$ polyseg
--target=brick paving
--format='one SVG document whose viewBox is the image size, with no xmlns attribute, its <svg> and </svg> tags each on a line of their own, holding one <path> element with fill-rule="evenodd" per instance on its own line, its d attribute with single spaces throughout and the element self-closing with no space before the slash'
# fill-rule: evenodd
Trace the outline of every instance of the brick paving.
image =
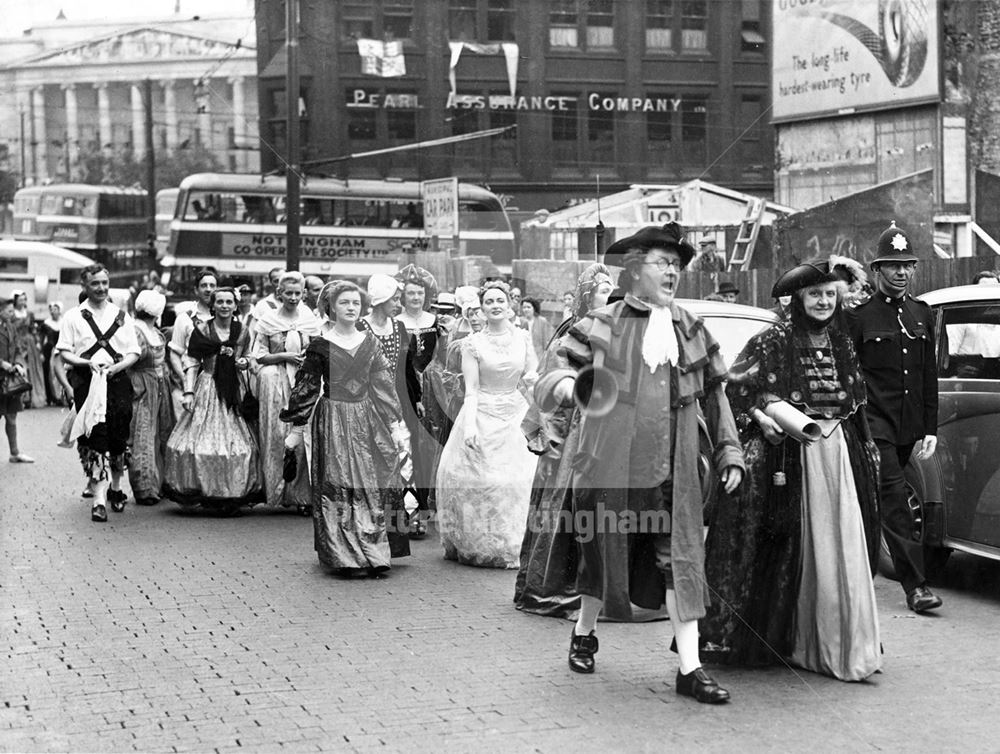
<svg viewBox="0 0 1000 754">
<path fill-rule="evenodd" d="M 442 560 L 436 540 L 418 541 L 385 581 L 342 581 L 321 571 L 312 549 L 310 520 L 265 507 L 233 519 L 186 513 L 168 502 L 152 509 L 130 506 L 103 526 L 90 523 L 75 452 L 55 447 L 60 411 L 47 409 L 21 414 L 22 447 L 39 460 L 34 466 L 7 464 L 5 446 L 0 455 L 0 751 L 264 751 L 506 751 L 819 750 L 996 750 L 1000 713 L 998 649 L 1000 645 L 1000 566 L 979 559 L 955 557 L 941 592 L 946 604 L 938 617 L 919 618 L 907 612 L 898 585 L 879 580 L 876 585 L 885 651 L 885 672 L 868 683 L 850 684 L 787 669 L 717 671 L 734 694 L 733 704 L 713 709 L 676 696 L 671 685 L 676 664 L 667 649 L 669 624 L 601 624 L 597 674 L 574 676 L 565 665 L 570 623 L 518 613 L 510 606 L 514 573 L 465 567 Z"/>
</svg>

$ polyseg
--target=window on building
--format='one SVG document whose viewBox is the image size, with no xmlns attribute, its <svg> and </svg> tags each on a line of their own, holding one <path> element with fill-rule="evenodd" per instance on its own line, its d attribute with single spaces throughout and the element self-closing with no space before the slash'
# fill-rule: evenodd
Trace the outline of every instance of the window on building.
<svg viewBox="0 0 1000 754">
<path fill-rule="evenodd" d="M 765 52 L 766 41 L 762 33 L 760 14 L 761 14 L 761 0 L 742 0 L 741 48 L 742 52 Z"/>
<path fill-rule="evenodd" d="M 344 38 L 409 39 L 413 37 L 413 0 L 370 0 L 366 2 L 342 2 L 342 28 Z"/>
<path fill-rule="evenodd" d="M 487 0 L 487 20 L 486 37 L 488 41 L 494 42 L 515 41 L 515 15 L 514 0 Z"/>
<path fill-rule="evenodd" d="M 708 0 L 682 0 L 681 5 L 681 24 L 682 28 L 681 41 L 683 50 L 708 50 Z"/>
<path fill-rule="evenodd" d="M 569 166 L 576 168 L 579 160 L 578 150 L 579 146 L 578 99 L 578 93 L 565 93 L 553 92 L 554 97 L 566 97 L 563 101 L 565 109 L 553 110 L 551 118 L 551 133 L 553 149 L 552 159 L 556 165 Z"/>
<path fill-rule="evenodd" d="M 673 137 L 672 131 L 673 125 L 673 112 L 669 110 L 651 111 L 646 114 L 646 121 L 647 141 L 659 144 L 672 141 Z M 673 99 L 673 95 L 665 95 L 658 94 L 649 96 L 655 96 L 656 98 Z"/>
<path fill-rule="evenodd" d="M 615 114 L 614 110 L 593 109 L 588 112 L 587 124 L 588 132 L 588 142 L 590 154 L 589 160 L 595 163 L 612 163 L 615 159 Z M 614 98 L 609 94 L 602 94 L 599 99 Z"/>
<path fill-rule="evenodd" d="M 517 163 L 517 130 L 513 128 L 498 136 L 490 138 L 488 142 L 491 150 L 490 168 L 501 168 L 507 170 L 515 170 Z M 517 111 L 499 108 L 489 110 L 489 128 L 501 128 L 517 125 Z M 495 92 L 494 95 L 505 96 L 510 93 L 502 92 Z"/>
<path fill-rule="evenodd" d="M 552 0 L 550 7 L 549 30 L 550 46 L 554 48 L 575 48 L 579 46 L 577 4 L 577 0 Z"/>
<path fill-rule="evenodd" d="M 449 0 L 449 29 L 450 39 L 458 41 L 481 42 L 503 42 L 515 40 L 515 0 Z"/>
<path fill-rule="evenodd" d="M 681 137 L 683 142 L 687 143 L 702 144 L 706 141 L 707 133 L 707 100 L 703 97 L 684 96 L 681 105 Z"/>
<path fill-rule="evenodd" d="M 614 46 L 614 0 L 590 0 L 587 4 L 586 27 L 586 39 L 588 49 L 601 48 L 610 48 Z"/>
<path fill-rule="evenodd" d="M 740 109 L 738 125 L 739 131 L 741 165 L 744 172 L 757 173 L 765 169 L 764 158 L 761 142 L 765 119 L 761 117 L 763 112 L 762 98 L 757 95 L 743 95 L 740 101 Z"/>
<path fill-rule="evenodd" d="M 673 0 L 646 0 L 646 50 L 661 51 L 668 51 L 672 49 L 673 43 L 674 5 Z"/>
</svg>

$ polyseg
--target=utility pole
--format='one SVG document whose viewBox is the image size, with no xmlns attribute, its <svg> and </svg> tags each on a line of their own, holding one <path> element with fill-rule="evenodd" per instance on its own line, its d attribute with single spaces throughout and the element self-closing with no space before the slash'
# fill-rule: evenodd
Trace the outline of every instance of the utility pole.
<svg viewBox="0 0 1000 754">
<path fill-rule="evenodd" d="M 144 127 L 146 148 L 145 157 L 147 200 L 146 206 L 147 210 L 147 237 L 151 240 L 150 247 L 155 249 L 156 228 L 155 223 L 155 155 L 153 140 L 153 97 L 151 80 L 148 78 L 144 80 L 144 89 L 143 94 L 145 117 Z M 150 259 L 151 264 L 154 259 Z"/>
<path fill-rule="evenodd" d="M 27 184 L 26 144 L 25 121 L 25 114 L 22 107 L 19 112 L 19 117 L 20 121 L 19 130 L 20 156 L 20 188 L 24 188 Z"/>
<path fill-rule="evenodd" d="M 287 147 L 286 162 L 286 267 L 287 271 L 299 271 L 300 214 L 300 192 L 299 177 L 300 173 L 299 116 L 299 49 L 298 45 L 299 7 L 298 0 L 286 0 L 286 143 Z"/>
</svg>

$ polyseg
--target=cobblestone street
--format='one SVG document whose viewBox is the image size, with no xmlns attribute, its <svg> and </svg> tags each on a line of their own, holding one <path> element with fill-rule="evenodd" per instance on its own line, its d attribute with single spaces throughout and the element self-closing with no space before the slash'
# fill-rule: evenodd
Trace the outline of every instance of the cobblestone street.
<svg viewBox="0 0 1000 754">
<path fill-rule="evenodd" d="M 956 556 L 939 591 L 946 604 L 936 617 L 918 617 L 906 611 L 901 588 L 880 578 L 876 583 L 885 655 L 885 671 L 869 683 L 847 684 L 808 673 L 719 669 L 717 675 L 733 693 L 733 704 L 715 709 L 675 696 L 668 624 L 601 625 L 597 674 L 577 677 L 565 665 L 571 623 L 518 613 L 511 605 L 514 572 L 476 569 L 445 562 L 434 537 L 413 544 L 413 556 L 397 563 L 386 581 L 344 581 L 326 574 L 315 559 L 310 521 L 289 512 L 260 508 L 236 518 L 218 518 L 184 512 L 172 503 L 111 513 L 108 525 L 93 524 L 79 496 L 83 483 L 75 452 L 56 448 L 59 409 L 21 413 L 22 447 L 39 461 L 34 465 L 0 465 L 2 553 L 0 563 L 0 653 L 0 748 L 5 751 L 319 751 L 338 750 L 475 751 L 853 750 L 995 751 L 998 725 L 1000 567 Z"/>
</svg>

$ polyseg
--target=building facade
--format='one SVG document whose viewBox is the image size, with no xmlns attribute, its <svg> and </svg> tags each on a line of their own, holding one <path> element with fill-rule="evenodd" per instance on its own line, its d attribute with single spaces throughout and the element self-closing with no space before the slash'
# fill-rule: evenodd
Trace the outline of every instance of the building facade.
<svg viewBox="0 0 1000 754">
<path fill-rule="evenodd" d="M 161 154 L 200 149 L 212 154 L 223 171 L 252 172 L 259 169 L 256 96 L 256 54 L 252 44 L 255 34 L 251 15 L 242 18 L 174 19 L 127 24 L 70 23 L 63 20 L 28 30 L 19 38 L 0 40 L 0 136 L 0 142 L 7 145 L 7 168 L 22 173 L 26 184 L 77 180 L 83 169 L 81 161 L 87 154 L 126 155 L 141 160 L 146 148 L 145 81 L 151 81 L 153 147 Z"/>
<path fill-rule="evenodd" d="M 773 140 L 769 117 L 769 4 L 764 0 L 556 0 L 545 2 L 502 0 L 370 0 L 366 2 L 300 3 L 301 155 L 309 172 L 356 177 L 434 178 L 451 175 L 487 184 L 523 211 L 558 207 L 638 182 L 674 183 L 697 178 L 769 196 L 773 187 Z M 262 169 L 280 169 L 285 147 L 285 10 L 282 1 L 256 0 Z M 431 148 L 346 160 L 334 158 L 422 141 L 456 137 L 495 128 L 509 128 L 500 135 Z"/>
</svg>

